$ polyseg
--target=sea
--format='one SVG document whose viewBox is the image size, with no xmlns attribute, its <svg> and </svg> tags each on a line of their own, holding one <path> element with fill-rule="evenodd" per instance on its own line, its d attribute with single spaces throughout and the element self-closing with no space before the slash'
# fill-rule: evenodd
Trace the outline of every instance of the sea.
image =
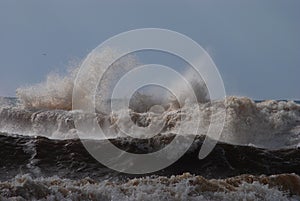
<svg viewBox="0 0 300 201">
<path fill-rule="evenodd" d="M 269 201 L 300 200 L 300 102 L 295 100 L 253 100 L 249 97 L 231 96 L 210 100 L 206 85 L 193 70 L 183 70 L 184 82 L 165 76 L 170 82 L 169 88 L 172 93 L 157 88 L 140 90 L 131 97 L 128 107 L 120 107 L 112 111 L 110 105 L 115 102 L 122 104 L 126 99 L 110 99 L 112 90 L 125 73 L 141 64 L 133 55 L 119 59 L 108 71 L 103 71 L 114 55 L 114 50 L 107 49 L 100 53 L 92 52 L 88 57 L 88 64 L 91 68 L 84 72 L 79 62 L 64 75 L 50 73 L 44 81 L 38 84 L 19 87 L 16 91 L 16 97 L 0 97 L 0 200 L 41 200 L 64 201 L 78 200 L 147 201 L 187 201 L 215 201 L 232 200 L 251 201 L 260 200 Z M 173 157 L 181 150 L 185 151 L 172 163 L 154 171 L 145 172 L 133 161 L 123 159 L 122 155 L 110 158 L 112 164 L 123 163 L 122 171 L 103 163 L 84 146 L 88 144 L 102 156 L 109 155 L 111 151 L 105 146 L 109 143 L 126 153 L 151 155 L 169 146 L 174 140 L 177 144 L 164 155 L 163 161 Z M 200 150 L 208 142 L 214 142 L 213 147 L 206 157 L 199 157 Z M 155 128 L 155 124 L 161 126 L 159 132 L 152 136 L 144 130 Z M 87 105 L 83 103 L 94 103 L 95 111 L 83 110 Z M 93 122 L 83 130 L 78 127 L 79 122 Z M 106 136 L 98 135 L 97 130 L 93 130 L 95 124 L 103 130 Z M 222 126 L 220 133 L 213 129 L 210 125 Z M 127 171 L 129 166 L 141 171 L 135 172 Z M 191 144 L 186 149 L 185 141 L 191 139 Z M 143 161 L 144 169 L 148 168 L 149 161 Z M 150 75 L 146 74 L 138 77 L 138 81 Z M 74 104 L 74 100 L 81 103 L 81 108 Z M 76 97 L 74 93 L 75 82 L 77 87 Z M 185 87 L 188 82 L 192 88 Z M 83 71 L 85 76 L 79 76 Z M 129 86 L 123 85 L 124 90 Z M 89 91 L 95 92 L 92 96 Z"/>
<path fill-rule="evenodd" d="M 137 175 L 122 173 L 109 168 L 99 162 L 89 154 L 78 137 L 74 121 L 79 118 L 87 118 L 85 114 L 62 108 L 58 109 L 50 107 L 29 107 L 19 98 L 10 98 L 4 97 L 0 99 L 0 200 L 116 200 L 222 200 L 300 200 L 300 101 L 277 100 L 254 101 L 246 97 L 229 96 L 224 100 L 208 103 L 197 103 L 201 111 L 190 108 L 184 108 L 171 109 L 159 114 L 164 120 L 164 129 L 160 134 L 148 139 L 138 139 L 121 135 L 116 128 L 110 138 L 113 143 L 121 149 L 137 153 L 147 153 L 151 150 L 157 150 L 166 145 L 177 135 L 176 129 L 178 125 L 193 121 L 196 116 L 203 120 L 198 133 L 190 133 L 190 129 L 183 127 L 181 133 L 182 137 L 193 135 L 195 137 L 192 145 L 186 153 L 173 164 L 166 168 L 153 173 Z M 227 114 L 223 131 L 221 137 L 212 152 L 205 159 L 199 159 L 198 154 L 205 137 L 206 126 L 205 119 L 210 112 L 219 110 L 220 102 L 224 103 Z M 131 112 L 135 120 L 141 126 L 147 127 L 154 117 L 148 112 Z M 112 114 L 103 114 L 99 113 L 96 120 L 109 127 L 113 126 Z M 103 139 L 83 139 L 101 146 Z M 114 118 L 120 120 L 118 114 L 114 114 Z"/>
</svg>

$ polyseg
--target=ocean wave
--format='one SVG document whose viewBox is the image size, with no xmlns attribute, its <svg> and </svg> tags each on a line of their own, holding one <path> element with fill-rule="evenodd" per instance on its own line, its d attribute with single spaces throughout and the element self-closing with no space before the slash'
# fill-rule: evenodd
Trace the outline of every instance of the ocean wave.
<svg viewBox="0 0 300 201">
<path fill-rule="evenodd" d="M 59 140 L 50 139 L 42 137 L 16 136 L 4 135 L 3 133 L 0 137 L 0 155 L 1 159 L 0 164 L 0 180 L 7 180 L 21 173 L 27 173 L 35 177 L 49 177 L 56 175 L 63 178 L 78 179 L 90 176 L 95 179 L 120 178 L 131 178 L 139 176 L 120 173 L 108 168 L 101 164 L 89 154 L 79 139 Z M 270 150 L 246 146 L 240 146 L 223 143 L 218 143 L 215 148 L 205 159 L 201 160 L 198 158 L 200 147 L 202 146 L 204 137 L 197 137 L 192 145 L 186 153 L 177 161 L 168 167 L 155 173 L 156 175 L 167 176 L 182 174 L 188 172 L 208 178 L 224 178 L 246 174 L 260 175 L 263 174 L 267 175 L 287 173 L 293 173 L 300 174 L 300 149 L 294 149 Z M 133 139 L 129 137 L 112 139 L 110 141 L 120 149 L 132 153 L 141 154 L 152 153 L 162 149 L 166 146 L 174 139 L 175 135 L 161 135 L 150 139 Z M 104 140 L 83 140 L 98 153 L 106 153 L 106 146 L 107 142 Z M 135 160 L 127 160 L 128 168 Z M 179 136 L 179 140 L 185 136 Z"/>
<path fill-rule="evenodd" d="M 111 100 L 112 91 L 122 76 L 141 64 L 137 57 L 129 55 L 119 59 L 104 72 L 111 59 L 116 57 L 116 50 L 107 48 L 99 52 L 92 52 L 85 63 L 92 68 L 83 72 L 79 63 L 73 66 L 66 76 L 51 73 L 43 83 L 17 88 L 17 98 L 0 98 L 0 182 L 0 200 L 237 200 L 300 200 L 300 190 L 300 150 L 300 105 L 292 101 L 266 101 L 256 102 L 246 97 L 231 96 L 221 100 L 209 100 L 207 88 L 202 79 L 191 68 L 181 73 L 186 80 L 169 79 L 170 91 L 158 89 L 139 89 L 130 99 L 129 107 L 112 111 L 110 105 L 114 101 L 122 103 L 123 99 Z M 108 140 L 120 149 L 132 153 L 140 154 L 156 152 L 169 144 L 175 137 L 181 139 L 192 138 L 194 142 L 189 149 L 180 159 L 170 166 L 149 176 L 145 175 L 130 175 L 117 172 L 106 167 L 94 159 L 83 146 L 83 141 L 101 153 L 105 153 L 105 144 Z M 209 155 L 203 160 L 198 159 L 198 155 L 211 122 L 221 126 L 224 110 L 227 115 L 221 135 L 214 133 L 209 137 L 219 141 Z M 73 90 L 76 82 L 80 87 L 76 92 L 76 97 L 85 103 L 93 103 L 95 96 L 95 114 L 73 109 Z M 89 125 L 84 132 L 77 127 L 78 122 L 91 122 L 104 132 L 107 139 L 98 136 L 99 131 Z M 137 128 L 154 129 L 158 123 L 162 125 L 157 135 L 146 140 L 148 132 L 138 132 Z M 134 131 L 135 138 L 127 136 L 126 131 Z M 96 92 L 94 97 L 89 96 L 91 91 Z M 187 89 L 185 81 L 192 87 Z M 99 82 L 99 77 L 104 77 Z M 191 99 L 195 95 L 197 99 Z M 268 176 L 258 176 L 264 174 Z"/>
<path fill-rule="evenodd" d="M 138 113 L 129 109 L 118 111 L 112 114 L 88 114 L 78 111 L 54 110 L 33 110 L 16 107 L 4 107 L 0 108 L 0 131 L 10 133 L 15 133 L 29 135 L 38 135 L 61 139 L 74 138 L 78 137 L 78 131 L 75 126 L 78 119 L 96 122 L 110 138 L 126 135 L 119 128 L 119 126 L 128 127 L 128 119 L 124 118 L 124 113 L 130 113 L 131 120 L 139 127 L 149 127 L 159 120 L 163 122 L 163 126 L 160 134 L 165 134 L 174 133 L 180 135 L 198 135 L 205 136 L 210 124 L 211 113 L 222 112 L 225 107 L 226 115 L 226 121 L 219 141 L 233 144 L 244 145 L 250 145 L 269 149 L 296 148 L 300 142 L 300 105 L 292 101 L 267 101 L 256 103 L 249 98 L 241 97 L 228 97 L 223 101 L 214 101 L 210 103 L 200 103 L 194 104 L 180 108 L 173 108 L 162 113 L 149 112 L 143 113 Z M 80 135 L 89 138 L 95 138 L 98 136 L 90 133 L 85 133 Z M 215 115 L 215 121 L 218 122 L 218 115 Z M 199 128 L 195 134 L 195 127 Z"/>
<path fill-rule="evenodd" d="M 160 134 L 196 135 L 205 136 L 212 121 L 217 124 L 222 124 L 223 111 L 226 110 L 226 118 L 221 137 L 216 133 L 210 137 L 223 142 L 240 145 L 248 145 L 271 149 L 298 147 L 300 140 L 300 105 L 292 101 L 264 101 L 257 103 L 246 97 L 227 97 L 223 100 L 208 100 L 208 92 L 204 82 L 193 70 L 189 69 L 181 73 L 192 87 L 191 92 L 181 80 L 171 80 L 170 89 L 173 94 L 179 94 L 178 98 L 168 92 L 145 90 L 141 95 L 138 91 L 130 100 L 129 108 L 123 108 L 116 111 L 111 111 L 111 102 L 121 102 L 126 100 L 110 100 L 112 91 L 116 84 L 124 74 L 142 64 L 135 55 L 128 55 L 118 60 L 104 73 L 104 70 L 111 58 L 115 58 L 117 52 L 113 49 L 107 48 L 99 52 L 93 52 L 88 56 L 87 63 L 91 68 L 86 72 L 80 72 L 80 63 L 72 68 L 66 76 L 51 74 L 47 77 L 46 81 L 36 85 L 25 87 L 20 87 L 17 92 L 19 107 L 8 105 L 0 107 L 0 132 L 15 133 L 29 135 L 39 135 L 62 139 L 82 137 L 91 138 L 97 138 L 91 132 L 78 130 L 75 126 L 79 120 L 91 121 L 99 125 L 106 135 L 111 138 L 125 135 L 124 130 L 129 131 L 137 127 L 153 128 L 159 120 L 163 125 Z M 96 91 L 95 108 L 96 114 L 87 114 L 83 112 L 72 110 L 73 89 L 75 80 L 80 87 L 77 94 L 84 103 L 93 103 L 88 91 Z M 190 101 L 194 92 L 197 101 Z M 128 121 L 127 114 L 128 112 L 133 124 Z M 151 110 L 156 104 L 161 106 Z M 84 75 L 77 79 L 78 74 Z M 103 80 L 97 80 L 103 75 Z M 212 114 L 216 115 L 211 121 Z M 138 134 L 143 132 L 135 132 Z"/>
</svg>

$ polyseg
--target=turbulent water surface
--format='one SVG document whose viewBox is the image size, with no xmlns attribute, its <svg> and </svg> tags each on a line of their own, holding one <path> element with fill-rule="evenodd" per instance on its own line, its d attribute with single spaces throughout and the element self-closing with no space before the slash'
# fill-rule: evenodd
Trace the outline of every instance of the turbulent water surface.
<svg viewBox="0 0 300 201">
<path fill-rule="evenodd" d="M 123 107 L 113 111 L 109 108 L 111 102 L 119 104 L 126 101 L 122 98 L 110 100 L 112 89 L 124 74 L 141 64 L 135 56 L 130 55 L 122 58 L 110 66 L 109 70 L 104 72 L 111 58 L 115 58 L 115 50 L 105 48 L 101 53 L 93 52 L 88 56 L 88 64 L 91 68 L 76 82 L 79 86 L 75 98 L 73 92 L 76 78 L 81 71 L 76 66 L 65 76 L 50 74 L 45 81 L 39 84 L 17 89 L 16 98 L 0 98 L 0 200 L 173 200 L 300 200 L 300 152 L 299 148 L 300 138 L 300 102 L 267 100 L 256 102 L 246 97 L 222 97 L 225 99 L 209 101 L 207 88 L 200 76 L 191 69 L 183 69 L 181 73 L 185 79 L 184 81 L 167 76 L 170 93 L 158 88 L 140 89 L 131 97 L 128 108 Z M 99 153 L 106 154 L 106 143 L 112 143 L 118 148 L 131 153 L 141 154 L 152 153 L 162 149 L 176 137 L 179 143 L 191 138 L 193 143 L 188 150 L 178 161 L 166 168 L 157 172 L 145 175 L 129 175 L 115 171 L 101 164 L 90 155 L 82 144 L 87 144 Z M 212 152 L 204 159 L 200 160 L 197 155 L 206 137 L 219 141 Z M 73 106 L 73 99 L 85 103 L 95 103 L 95 113 L 85 112 Z M 224 126 L 222 132 L 206 136 L 209 127 L 212 121 L 216 125 Z M 155 128 L 160 125 L 159 133 L 148 140 L 149 134 L 141 131 L 145 128 Z M 174 151 L 168 152 L 168 159 L 185 145 L 177 143 Z M 77 125 L 81 122 L 92 122 L 85 130 L 79 129 Z M 100 135 L 95 128 L 101 128 L 105 135 Z M 134 161 L 129 160 L 125 163 L 135 165 Z M 119 156 L 112 159 L 112 161 L 119 161 Z M 91 91 L 96 93 L 94 97 L 89 95 Z M 131 133 L 135 135 L 130 137 L 125 133 Z M 190 88 L 185 87 L 188 82 Z M 99 77 L 103 78 L 99 83 Z"/>
<path fill-rule="evenodd" d="M 136 139 L 126 136 L 116 126 L 124 121 L 121 114 L 103 114 L 91 115 L 76 111 L 30 108 L 19 104 L 16 98 L 2 98 L 0 113 L 0 147 L 1 151 L 0 170 L 0 199 L 23 200 L 137 200 L 285 200 L 300 200 L 300 170 L 300 151 L 298 147 L 300 140 L 300 105 L 292 101 L 270 101 L 254 102 L 247 98 L 229 97 L 224 101 L 197 104 L 198 109 L 185 107 L 170 109 L 158 114 L 149 112 L 141 113 L 129 111 L 133 121 L 139 126 L 147 127 L 157 118 L 162 120 L 164 124 L 162 133 L 150 139 Z M 85 149 L 78 137 L 78 131 L 75 126 L 76 119 L 92 118 L 111 135 L 109 140 L 119 148 L 134 153 L 147 153 L 159 150 L 168 144 L 177 134 L 182 138 L 195 137 L 194 142 L 186 154 L 172 165 L 158 172 L 146 175 L 130 175 L 116 172 L 97 162 Z M 202 160 L 198 159 L 198 154 L 203 141 L 209 124 L 208 120 L 212 111 L 218 112 L 220 107 L 225 108 L 227 115 L 220 141 L 209 156 Z M 87 134 L 86 142 L 95 147 L 101 152 L 101 145 L 108 142 L 95 136 Z M 193 122 L 194 118 L 200 118 L 200 129 L 195 133 L 191 133 L 190 127 L 184 127 L 185 124 Z M 180 126 L 181 132 L 177 132 Z"/>
</svg>

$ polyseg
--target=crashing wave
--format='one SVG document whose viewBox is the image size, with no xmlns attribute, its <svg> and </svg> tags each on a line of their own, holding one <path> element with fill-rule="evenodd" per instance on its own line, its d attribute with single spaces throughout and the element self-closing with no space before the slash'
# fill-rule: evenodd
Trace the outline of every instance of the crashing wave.
<svg viewBox="0 0 300 201">
<path fill-rule="evenodd" d="M 206 135 L 207 130 L 210 123 L 211 112 L 219 113 L 225 106 L 226 110 L 226 119 L 223 131 L 220 140 L 227 143 L 245 145 L 251 145 L 264 148 L 277 149 L 289 147 L 297 147 L 300 142 L 300 105 L 292 101 L 267 101 L 256 103 L 249 98 L 241 97 L 229 97 L 222 101 L 215 101 L 211 103 L 195 104 L 187 107 L 179 108 L 173 108 L 162 113 L 149 112 L 143 113 L 138 113 L 131 110 L 124 110 L 110 114 L 88 114 L 77 111 L 53 110 L 33 110 L 18 108 L 5 107 L 0 109 L 0 131 L 5 132 L 32 135 L 41 135 L 53 138 L 77 138 L 78 131 L 75 127 L 75 123 L 80 119 L 90 119 L 94 122 L 98 122 L 101 127 L 111 137 L 123 136 L 124 134 L 120 131 L 119 126 L 128 126 L 127 119 L 123 119 L 123 112 L 129 112 L 134 125 L 141 127 L 148 127 L 160 119 L 163 123 L 163 127 L 160 133 L 163 134 L 173 133 L 181 135 Z M 190 125 L 199 126 L 198 130 L 195 134 L 195 128 Z M 87 138 L 90 134 L 86 133 Z"/>
<path fill-rule="evenodd" d="M 110 112 L 110 102 L 123 100 L 110 100 L 113 88 L 124 74 L 141 64 L 134 55 L 128 55 L 118 60 L 105 73 L 104 70 L 111 58 L 115 58 L 117 52 L 113 49 L 107 48 L 99 52 L 92 52 L 88 57 L 89 72 L 83 72 L 88 77 L 81 77 L 79 80 L 75 78 L 80 71 L 79 65 L 75 66 L 66 76 L 60 76 L 56 74 L 50 74 L 45 82 L 27 87 L 22 87 L 17 90 L 17 96 L 21 107 L 0 107 L 0 131 L 5 132 L 32 135 L 41 135 L 53 138 L 76 138 L 80 131 L 75 128 L 77 121 L 84 119 L 97 123 L 111 138 L 124 135 L 120 130 L 120 126 L 129 130 L 134 126 L 151 128 L 158 121 L 164 123 L 159 134 L 166 134 L 173 133 L 181 135 L 206 135 L 211 121 L 212 114 L 216 114 L 212 120 L 217 124 L 222 122 L 221 114 L 225 107 L 226 115 L 226 121 L 220 139 L 217 135 L 210 138 L 233 144 L 252 145 L 265 148 L 276 149 L 288 147 L 297 147 L 300 142 L 300 106 L 292 101 L 267 101 L 256 103 L 247 97 L 228 97 L 223 100 L 213 100 L 209 103 L 207 89 L 202 79 L 196 76 L 194 72 L 190 69 L 182 73 L 192 87 L 193 91 L 188 90 L 183 83 L 178 80 L 171 80 L 171 93 L 178 92 L 179 97 L 175 97 L 167 93 L 156 91 L 148 91 L 152 96 L 146 94 L 135 93 L 130 102 L 129 107 L 116 111 Z M 80 88 L 78 94 L 81 100 L 91 99 L 88 93 L 89 89 L 96 92 L 95 104 L 96 114 L 88 114 L 78 111 L 72 111 L 72 95 L 75 82 L 79 82 Z M 197 102 L 189 102 L 193 92 L 197 96 Z M 128 119 L 123 117 L 128 113 L 134 124 L 128 124 Z M 92 138 L 91 133 L 87 132 L 82 135 Z M 97 80 L 104 74 L 102 81 Z M 158 104 L 162 107 L 154 107 Z M 88 103 L 93 103 L 92 99 Z"/>
</svg>

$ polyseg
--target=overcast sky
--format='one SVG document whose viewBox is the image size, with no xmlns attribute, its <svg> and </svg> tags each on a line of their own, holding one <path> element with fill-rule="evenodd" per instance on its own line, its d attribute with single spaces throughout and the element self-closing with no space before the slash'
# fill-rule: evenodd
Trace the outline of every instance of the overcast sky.
<svg viewBox="0 0 300 201">
<path fill-rule="evenodd" d="M 176 1 L 172 0 L 156 1 L 129 1 L 125 0 L 119 1 L 53 0 L 28 0 L 24 1 L 8 0 L 0 0 L 0 96 L 14 96 L 16 87 L 41 82 L 50 71 L 63 71 L 72 59 L 82 59 L 93 49 L 105 40 L 119 33 L 133 29 L 140 28 L 153 27 L 170 29 L 187 35 L 207 49 L 214 60 L 223 78 L 228 94 L 248 96 L 257 99 L 300 99 L 300 89 L 299 85 L 300 67 L 300 0 L 282 1 L 273 0 L 267 1 L 254 0 L 244 1 L 237 0 L 217 1 Z"/>
</svg>

